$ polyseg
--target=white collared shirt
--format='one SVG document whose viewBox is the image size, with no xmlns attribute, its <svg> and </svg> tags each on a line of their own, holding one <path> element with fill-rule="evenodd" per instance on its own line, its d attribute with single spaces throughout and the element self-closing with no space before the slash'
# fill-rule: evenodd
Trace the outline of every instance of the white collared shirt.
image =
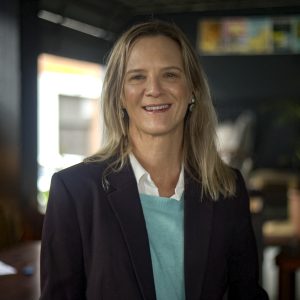
<svg viewBox="0 0 300 300">
<path fill-rule="evenodd" d="M 143 168 L 136 158 L 132 152 L 129 156 L 131 165 L 137 182 L 138 190 L 140 194 L 145 194 L 153 196 L 159 196 L 159 192 L 157 187 L 151 178 L 150 174 Z M 175 189 L 175 194 L 170 197 L 171 198 L 179 201 L 181 198 L 182 194 L 184 190 L 184 168 L 182 163 L 182 165 L 180 175 L 177 183 Z"/>
</svg>

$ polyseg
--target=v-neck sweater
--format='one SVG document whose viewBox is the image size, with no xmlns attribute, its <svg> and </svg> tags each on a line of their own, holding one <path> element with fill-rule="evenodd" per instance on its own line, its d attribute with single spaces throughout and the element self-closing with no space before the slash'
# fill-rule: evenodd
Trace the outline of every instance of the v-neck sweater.
<svg viewBox="0 0 300 300">
<path fill-rule="evenodd" d="M 184 201 L 178 201 L 174 199 L 144 194 L 140 194 L 141 202 L 145 219 L 149 242 L 154 280 L 157 300 L 185 300 L 184 275 L 184 232 L 183 227 L 184 211 Z"/>
</svg>

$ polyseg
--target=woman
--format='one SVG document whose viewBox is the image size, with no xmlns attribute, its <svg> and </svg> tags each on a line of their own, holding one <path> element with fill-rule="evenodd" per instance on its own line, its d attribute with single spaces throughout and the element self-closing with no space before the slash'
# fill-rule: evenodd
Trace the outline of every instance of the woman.
<svg viewBox="0 0 300 300">
<path fill-rule="evenodd" d="M 227 167 L 219 157 L 214 143 L 216 119 L 205 77 L 193 49 L 181 31 L 173 25 L 159 21 L 154 21 L 134 26 L 122 35 L 114 47 L 109 58 L 103 89 L 102 99 L 106 132 L 106 143 L 100 152 L 85 162 L 59 172 L 53 176 L 47 212 L 44 225 L 41 258 L 41 299 L 70 300 L 89 299 L 127 300 L 150 299 L 165 300 L 222 299 L 227 290 L 229 299 L 267 299 L 267 295 L 257 284 L 257 254 L 250 218 L 248 196 L 240 173 Z"/>
</svg>

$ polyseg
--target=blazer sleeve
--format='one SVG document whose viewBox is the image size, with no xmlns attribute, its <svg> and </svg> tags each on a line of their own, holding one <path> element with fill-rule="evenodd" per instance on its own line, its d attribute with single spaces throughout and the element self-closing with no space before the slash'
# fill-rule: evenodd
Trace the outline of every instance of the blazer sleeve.
<svg viewBox="0 0 300 300">
<path fill-rule="evenodd" d="M 75 204 L 69 191 L 61 178 L 60 174 L 56 173 L 52 178 L 49 198 L 43 228 L 41 252 L 41 295 L 40 300 L 81 300 L 85 299 L 85 280 L 83 263 L 82 242 L 80 236 L 80 232 Z"/>
<path fill-rule="evenodd" d="M 251 221 L 251 216 L 249 206 L 249 198 L 244 181 L 239 171 L 237 174 L 237 198 L 232 200 L 236 201 L 237 209 L 233 241 L 229 261 L 229 281 L 228 300 L 267 300 L 269 295 L 258 285 L 258 259 L 256 243 Z"/>
</svg>

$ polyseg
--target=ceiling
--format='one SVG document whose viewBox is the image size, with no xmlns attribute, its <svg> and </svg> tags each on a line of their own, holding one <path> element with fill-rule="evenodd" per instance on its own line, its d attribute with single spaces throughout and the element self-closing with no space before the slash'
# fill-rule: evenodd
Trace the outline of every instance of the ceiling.
<svg viewBox="0 0 300 300">
<path fill-rule="evenodd" d="M 69 18 L 109 31 L 107 32 L 118 33 L 122 28 L 130 19 L 139 15 L 149 14 L 150 15 L 164 13 L 175 13 L 198 12 L 241 10 L 265 8 L 269 9 L 276 8 L 283 8 L 300 7 L 300 0 L 199 0 L 150 0 L 40 0 L 39 9 L 57 14 L 65 18 Z"/>
</svg>

